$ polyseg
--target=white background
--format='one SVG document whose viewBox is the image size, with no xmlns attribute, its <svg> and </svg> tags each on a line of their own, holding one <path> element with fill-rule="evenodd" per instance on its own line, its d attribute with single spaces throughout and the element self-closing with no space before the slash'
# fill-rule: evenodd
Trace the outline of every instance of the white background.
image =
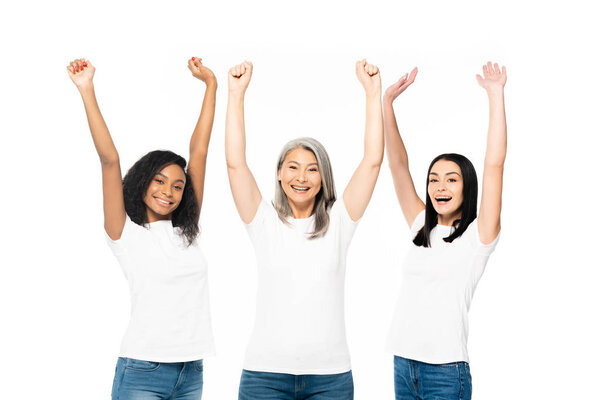
<svg viewBox="0 0 600 400">
<path fill-rule="evenodd" d="M 596 150 L 599 73 L 597 15 L 582 1 L 565 2 L 547 1 L 461 2 L 441 1 L 417 2 L 308 2 L 132 2 L 34 1 L 2 6 L 0 14 L 1 54 L 0 93 L 2 249 L 0 287 L 0 397 L 8 399 L 109 399 L 119 345 L 128 320 L 129 296 L 126 281 L 104 240 L 102 225 L 100 167 L 89 133 L 81 100 L 64 68 L 72 58 L 86 57 L 97 67 L 95 81 L 98 100 L 120 154 L 123 172 L 150 149 L 170 149 L 187 157 L 187 145 L 201 106 L 204 85 L 190 76 L 185 60 L 198 55 L 216 73 L 220 86 L 207 172 L 201 242 L 209 262 L 212 310 L 218 356 L 205 361 L 204 399 L 236 399 L 243 356 L 253 321 L 256 276 L 253 250 L 231 199 L 223 156 L 227 68 L 248 58 L 256 67 L 246 98 L 248 161 L 265 198 L 273 198 L 276 155 L 285 142 L 299 136 L 312 136 L 323 142 L 330 153 L 339 196 L 361 158 L 365 99 L 354 73 L 354 61 L 364 57 L 381 68 L 384 88 L 416 65 L 420 71 L 415 84 L 394 103 L 419 194 L 424 194 L 426 168 L 433 157 L 442 152 L 460 152 L 472 160 L 481 176 L 487 127 L 487 97 L 474 78 L 485 61 L 494 60 L 507 66 L 506 104 L 509 142 L 505 173 L 502 238 L 479 285 L 471 310 L 470 356 L 475 399 L 557 399 L 596 398 L 598 389 L 600 277 L 596 239 L 599 177 Z M 393 399 L 392 357 L 382 350 L 397 294 L 399 265 L 410 241 L 385 160 L 375 192 L 354 238 L 348 257 L 346 317 L 357 399 Z"/>
</svg>

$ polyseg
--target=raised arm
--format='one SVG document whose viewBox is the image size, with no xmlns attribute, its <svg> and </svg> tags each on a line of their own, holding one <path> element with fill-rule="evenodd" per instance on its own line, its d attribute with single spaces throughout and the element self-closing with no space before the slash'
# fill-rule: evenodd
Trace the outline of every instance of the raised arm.
<svg viewBox="0 0 600 400">
<path fill-rule="evenodd" d="M 239 214 L 244 223 L 250 223 L 254 218 L 262 197 L 255 180 L 246 162 L 246 147 L 244 117 L 244 98 L 252 73 L 253 66 L 250 62 L 246 61 L 228 70 L 228 100 L 226 116 L 225 151 L 229 180 L 234 200 Z"/>
<path fill-rule="evenodd" d="M 507 146 L 507 133 L 504 103 L 504 86 L 506 82 L 506 68 L 488 62 L 483 68 L 483 78 L 479 75 L 476 76 L 478 82 L 487 92 L 489 103 L 489 124 L 484 169 L 480 210 L 478 218 L 478 228 L 480 239 L 483 244 L 489 244 L 496 238 L 500 231 L 500 227 L 503 175 Z"/>
<path fill-rule="evenodd" d="M 126 217 L 123 196 L 122 181 L 119 158 L 117 151 L 101 113 L 96 98 L 93 83 L 95 68 L 88 60 L 78 59 L 71 62 L 67 68 L 69 76 L 78 89 L 82 97 L 93 141 L 101 163 L 102 173 L 104 220 L 104 226 L 107 233 L 113 240 L 119 239 L 122 233 Z"/>
<path fill-rule="evenodd" d="M 424 203 L 418 196 L 410 173 L 407 153 L 397 125 L 396 119 L 393 107 L 393 101 L 405 90 L 413 83 L 416 77 L 418 71 L 415 67 L 410 73 L 403 76 L 386 90 L 383 98 L 384 126 L 387 156 L 390 169 L 392 174 L 395 190 L 406 221 L 410 227 L 419 213 L 426 208 Z"/>
<path fill-rule="evenodd" d="M 213 72 L 202 64 L 202 59 L 193 57 L 188 62 L 188 66 L 193 76 L 205 83 L 206 87 L 201 111 L 190 141 L 190 155 L 189 159 L 188 170 L 200 210 L 202 206 L 205 177 L 207 154 L 214 119 L 217 85 L 217 81 Z"/>
<path fill-rule="evenodd" d="M 351 219 L 355 221 L 361 218 L 371 198 L 378 176 L 383 159 L 384 146 L 383 129 L 383 120 L 381 100 L 381 82 L 379 70 L 376 66 L 369 64 L 364 59 L 356 63 L 356 74 L 365 91 L 366 97 L 366 123 L 364 141 L 364 152 L 363 157 L 346 188 L 343 195 L 345 207 Z"/>
</svg>

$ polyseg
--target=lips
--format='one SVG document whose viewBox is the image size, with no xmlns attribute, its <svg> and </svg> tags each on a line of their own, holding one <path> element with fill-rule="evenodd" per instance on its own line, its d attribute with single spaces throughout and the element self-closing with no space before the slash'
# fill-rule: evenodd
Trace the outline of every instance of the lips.
<svg viewBox="0 0 600 400">
<path fill-rule="evenodd" d="M 311 188 L 304 186 L 302 186 L 290 185 L 293 190 L 297 192 L 304 193 L 302 192 L 306 192 Z"/>
<path fill-rule="evenodd" d="M 450 196 L 436 196 L 435 199 L 438 204 L 447 204 L 453 198 Z"/>
<path fill-rule="evenodd" d="M 155 197 L 154 198 L 159 205 L 164 207 L 168 207 L 172 205 L 174 203 L 172 202 Z"/>
</svg>

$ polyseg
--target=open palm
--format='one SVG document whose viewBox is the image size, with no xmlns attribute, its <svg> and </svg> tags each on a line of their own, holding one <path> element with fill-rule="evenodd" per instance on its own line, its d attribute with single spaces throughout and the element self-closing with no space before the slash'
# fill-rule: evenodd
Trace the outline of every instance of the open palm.
<svg viewBox="0 0 600 400">
<path fill-rule="evenodd" d="M 411 72 L 404 75 L 396 82 L 387 88 L 385 92 L 384 97 L 385 97 L 392 101 L 410 86 L 414 81 L 418 72 L 417 66 Z"/>
<path fill-rule="evenodd" d="M 490 89 L 497 88 L 502 89 L 506 82 L 506 69 L 503 65 L 501 69 L 497 63 L 491 64 L 493 63 L 489 62 L 483 66 L 483 77 L 477 73 L 476 77 L 477 81 L 482 88 L 486 89 Z"/>
</svg>

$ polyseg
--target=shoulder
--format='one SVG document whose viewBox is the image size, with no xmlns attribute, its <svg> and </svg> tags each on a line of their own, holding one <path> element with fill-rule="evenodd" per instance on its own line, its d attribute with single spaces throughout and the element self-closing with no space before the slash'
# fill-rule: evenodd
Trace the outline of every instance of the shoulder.
<svg viewBox="0 0 600 400">
<path fill-rule="evenodd" d="M 418 232 L 425 224 L 425 214 L 426 212 L 424 208 L 415 218 L 410 228 L 412 236 L 414 237 Z"/>
<path fill-rule="evenodd" d="M 478 218 L 472 221 L 463 235 L 467 236 L 472 246 L 478 249 L 478 252 L 485 254 L 491 254 L 494 250 L 498 242 L 500 237 L 500 232 L 492 242 L 488 244 L 484 244 L 481 240 L 479 233 L 478 224 Z"/>
<path fill-rule="evenodd" d="M 127 214 L 121 235 L 118 239 L 113 239 L 105 232 L 105 238 L 109 246 L 113 251 L 116 254 L 124 252 L 128 243 L 137 238 L 143 230 L 147 229 L 146 228 L 133 222 Z"/>
<path fill-rule="evenodd" d="M 278 221 L 280 222 L 277 212 L 272 204 L 267 202 L 263 197 L 260 202 L 255 215 L 250 223 L 244 225 L 251 236 L 257 234 L 264 229 L 264 227 L 276 224 Z"/>
</svg>

